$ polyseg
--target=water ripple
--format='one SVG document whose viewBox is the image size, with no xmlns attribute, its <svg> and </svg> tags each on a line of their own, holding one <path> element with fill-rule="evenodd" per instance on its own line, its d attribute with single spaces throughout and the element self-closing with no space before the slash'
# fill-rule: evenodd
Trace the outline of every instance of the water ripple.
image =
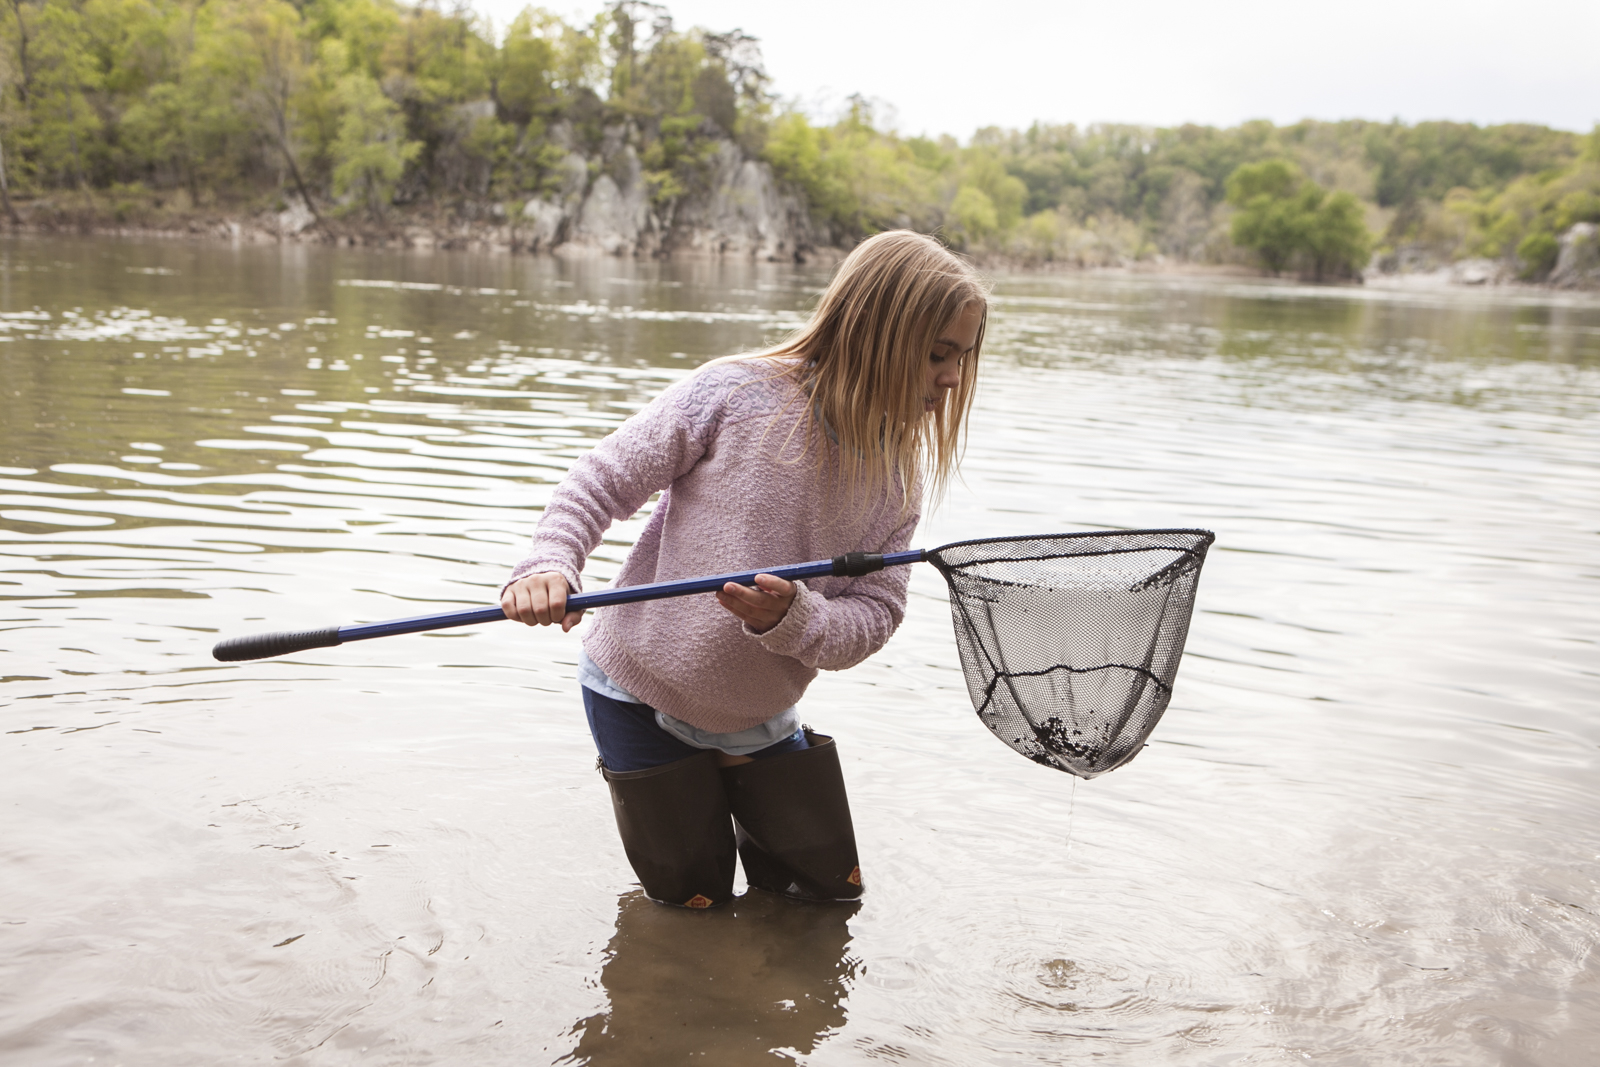
<svg viewBox="0 0 1600 1067">
<path fill-rule="evenodd" d="M 1594 541 L 1600 495 L 1600 306 L 1574 298 L 1461 298 L 1187 280 L 1018 275 L 1000 278 L 962 485 L 918 534 L 922 545 L 1034 531 L 1199 525 L 1218 531 L 1174 705 L 1138 761 L 1090 785 L 1020 762 L 973 721 L 937 575 L 915 572 L 907 623 L 878 657 L 814 685 L 805 715 L 839 736 L 870 890 L 860 912 L 823 938 L 785 910 L 706 942 L 705 972 L 765 1000 L 724 1030 L 707 1023 L 697 1052 L 744 1057 L 782 1046 L 814 1061 L 1196 1063 L 1382 1059 L 1383 1063 L 1587 1063 L 1584 1035 L 1600 1030 L 1600 863 Z M 218 636 L 380 619 L 491 601 L 555 484 L 577 456 L 704 359 L 769 343 L 799 323 L 824 276 L 780 265 L 649 264 L 41 241 L 6 244 L 0 354 L 10 397 L 0 397 L 0 787 L 10 815 L 1 958 L 0 1049 L 51 1062 L 83 1053 L 139 1064 L 231 1057 L 518 1063 L 588 1056 L 604 1026 L 645 1032 L 671 1018 L 661 999 L 634 995 L 680 965 L 634 899 L 576 697 L 575 641 L 500 623 L 222 666 L 208 656 Z M 606 582 L 641 529 L 649 509 L 607 533 L 586 580 Z M 746 927 L 792 937 L 764 947 Z"/>
</svg>

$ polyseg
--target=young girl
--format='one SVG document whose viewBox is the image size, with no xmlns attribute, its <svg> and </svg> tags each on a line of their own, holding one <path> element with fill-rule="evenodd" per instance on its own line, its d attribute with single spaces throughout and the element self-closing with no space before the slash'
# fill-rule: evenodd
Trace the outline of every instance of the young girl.
<svg viewBox="0 0 1600 1067">
<path fill-rule="evenodd" d="M 957 463 L 986 319 L 986 288 L 971 268 L 928 237 L 897 230 L 865 240 L 845 259 L 807 326 L 769 352 L 715 360 L 671 387 L 577 462 L 554 493 L 500 601 L 507 616 L 529 625 L 577 626 L 582 614 L 565 610 L 584 563 L 610 523 L 630 517 L 658 490 L 661 497 L 614 584 L 624 586 L 834 557 L 852 551 L 882 553 L 907 549 L 919 517 L 923 486 L 942 492 Z M 760 574 L 754 588 L 729 583 L 717 594 L 606 607 L 585 637 L 579 668 L 583 699 L 627 855 L 648 897 L 669 904 L 704 908 L 731 900 L 736 849 L 751 886 L 806 899 L 854 899 L 863 887 L 835 743 L 800 726 L 796 704 L 819 669 L 846 670 L 882 648 L 904 615 L 908 573 L 897 566 L 862 577 L 788 581 Z"/>
</svg>

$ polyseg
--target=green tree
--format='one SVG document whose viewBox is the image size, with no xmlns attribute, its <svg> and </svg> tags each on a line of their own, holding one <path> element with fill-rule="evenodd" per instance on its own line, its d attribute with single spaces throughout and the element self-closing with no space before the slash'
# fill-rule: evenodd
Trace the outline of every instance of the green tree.
<svg viewBox="0 0 1600 1067">
<path fill-rule="evenodd" d="M 1578 142 L 1578 159 L 1568 165 L 1517 178 L 1500 189 L 1455 190 L 1445 199 L 1444 210 L 1467 224 L 1463 253 L 1498 258 L 1514 255 L 1522 278 L 1535 281 L 1544 279 L 1556 264 L 1560 236 L 1578 222 L 1600 222 L 1600 124 L 1595 131 Z"/>
<path fill-rule="evenodd" d="M 1372 249 L 1372 237 L 1365 224 L 1363 207 L 1353 195 L 1343 191 L 1325 195 L 1320 188 L 1316 188 L 1316 206 L 1312 208 L 1306 231 L 1306 252 L 1310 261 L 1313 279 L 1320 282 L 1328 277 L 1344 277 L 1356 274 L 1367 261 Z"/>
<path fill-rule="evenodd" d="M 553 114 L 559 106 L 560 98 L 555 83 L 557 63 L 557 43 L 548 32 L 551 16 L 531 9 L 525 10 L 512 21 L 502 45 L 495 80 L 495 96 L 501 113 L 515 125 L 524 126 L 534 118 Z"/>
<path fill-rule="evenodd" d="M 982 190 L 973 185 L 961 185 L 951 203 L 950 212 L 957 234 L 969 243 L 977 243 L 995 235 L 1001 228 L 1000 215 L 991 197 Z"/>
<path fill-rule="evenodd" d="M 30 155 L 34 171 L 52 184 L 71 185 L 85 192 L 89 187 L 90 154 L 103 147 L 101 117 L 89 102 L 89 95 L 98 87 L 99 73 L 93 65 L 83 11 L 61 0 L 48 0 L 32 12 L 28 50 L 29 81 L 27 107 L 30 121 L 23 135 L 23 148 Z M 24 20 L 28 5 L 16 4 L 14 10 L 19 20 Z"/>
<path fill-rule="evenodd" d="M 1298 260 L 1314 280 L 1356 273 L 1370 254 L 1371 241 L 1359 202 L 1348 192 L 1329 193 L 1303 176 L 1297 167 L 1283 159 L 1276 159 L 1239 166 L 1227 182 L 1228 202 L 1237 209 L 1231 226 L 1234 243 L 1255 250 L 1270 271 L 1280 273 Z"/>
<path fill-rule="evenodd" d="M 1550 232 L 1536 231 L 1523 238 L 1516 247 L 1516 256 L 1522 266 L 1520 273 L 1525 279 L 1534 280 L 1547 276 L 1557 263 L 1561 242 Z"/>
<path fill-rule="evenodd" d="M 297 5 L 303 9 L 302 35 L 310 42 L 337 41 L 344 47 L 339 59 L 351 72 L 360 70 L 375 80 L 382 80 L 392 62 L 388 51 L 407 21 L 397 4 L 383 0 L 310 0 Z"/>
<path fill-rule="evenodd" d="M 860 97 L 853 97 L 845 114 L 832 126 L 814 127 L 802 116 L 791 112 L 773 122 L 764 154 L 779 176 L 802 187 L 820 220 L 833 227 L 839 240 L 849 241 L 888 228 L 910 226 L 928 230 L 938 229 L 945 220 L 940 203 L 942 191 L 950 184 L 948 170 L 952 161 L 930 142 L 920 139 L 906 140 L 875 127 L 871 106 Z"/>
<path fill-rule="evenodd" d="M 288 174 L 298 195 L 320 224 L 325 225 L 300 163 L 299 108 L 303 92 L 312 73 L 308 43 L 301 37 L 299 12 L 282 0 L 234 0 L 203 7 L 204 32 L 198 33 L 195 61 L 197 80 L 213 91 L 224 91 L 255 134 L 269 147 Z"/>
<path fill-rule="evenodd" d="M 1297 194 L 1305 180 L 1296 168 L 1286 160 L 1276 159 L 1239 167 L 1227 181 L 1227 200 L 1237 210 L 1232 223 L 1232 238 L 1235 244 L 1255 250 L 1268 270 L 1276 274 L 1286 269 L 1294 255 L 1306 246 L 1308 218 L 1304 206 Z"/>
<path fill-rule="evenodd" d="M 982 193 L 991 206 L 994 217 L 990 230 L 992 234 L 1010 233 L 1022 218 L 1024 206 L 1028 198 L 1028 190 L 1024 182 L 1007 172 L 998 154 L 978 144 L 966 152 L 960 166 L 961 188 L 971 188 Z M 954 202 L 951 210 L 956 210 Z"/>
<path fill-rule="evenodd" d="M 385 96 L 375 80 L 362 70 L 345 74 L 339 81 L 339 95 L 342 112 L 334 153 L 333 188 L 336 196 L 357 195 L 371 214 L 382 214 L 407 164 L 416 158 L 422 147 L 419 141 L 406 141 L 399 107 Z"/>
</svg>

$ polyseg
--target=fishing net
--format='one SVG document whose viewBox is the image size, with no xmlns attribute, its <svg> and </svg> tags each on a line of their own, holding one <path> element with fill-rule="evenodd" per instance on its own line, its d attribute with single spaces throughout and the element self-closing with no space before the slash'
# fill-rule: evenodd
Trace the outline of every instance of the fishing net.
<svg viewBox="0 0 1600 1067">
<path fill-rule="evenodd" d="M 1201 568 L 1214 534 L 1199 530 L 1149 530 L 994 539 L 951 544 L 926 553 L 948 582 L 955 634 L 971 699 L 982 723 L 1009 746 L 1034 761 L 1088 779 L 1117 768 L 1137 756 L 1168 705 L 1186 638 Z"/>
</svg>

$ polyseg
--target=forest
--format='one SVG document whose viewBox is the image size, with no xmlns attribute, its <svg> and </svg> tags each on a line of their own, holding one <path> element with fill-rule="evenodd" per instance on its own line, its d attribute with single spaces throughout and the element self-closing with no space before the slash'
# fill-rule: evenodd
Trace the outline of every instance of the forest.
<svg viewBox="0 0 1600 1067">
<path fill-rule="evenodd" d="M 653 210 L 670 219 L 674 204 L 707 185 L 712 157 L 730 143 L 802 195 L 822 241 L 842 248 L 880 229 L 906 225 L 941 234 L 955 247 L 996 260 L 1093 266 L 1147 260 L 1245 264 L 1322 279 L 1347 278 L 1377 260 L 1445 263 L 1471 256 L 1503 261 L 1532 281 L 1555 266 L 1559 237 L 1577 222 L 1600 222 L 1600 127 L 1585 135 L 1538 126 L 1353 120 L 1158 128 L 1112 124 L 977 130 L 964 139 L 907 135 L 881 121 L 876 103 L 854 96 L 838 115 L 811 115 L 772 93 L 757 41 L 741 32 L 678 27 L 665 6 L 618 0 L 584 23 L 531 7 L 498 32 L 465 7 L 369 0 L 6 0 L 0 25 L 0 204 L 11 223 L 98 219 L 151 227 L 191 216 L 264 213 L 303 203 L 325 233 L 415 218 L 495 221 L 562 186 L 562 161 L 575 151 L 602 171 L 612 141 L 633 146 Z"/>
</svg>

